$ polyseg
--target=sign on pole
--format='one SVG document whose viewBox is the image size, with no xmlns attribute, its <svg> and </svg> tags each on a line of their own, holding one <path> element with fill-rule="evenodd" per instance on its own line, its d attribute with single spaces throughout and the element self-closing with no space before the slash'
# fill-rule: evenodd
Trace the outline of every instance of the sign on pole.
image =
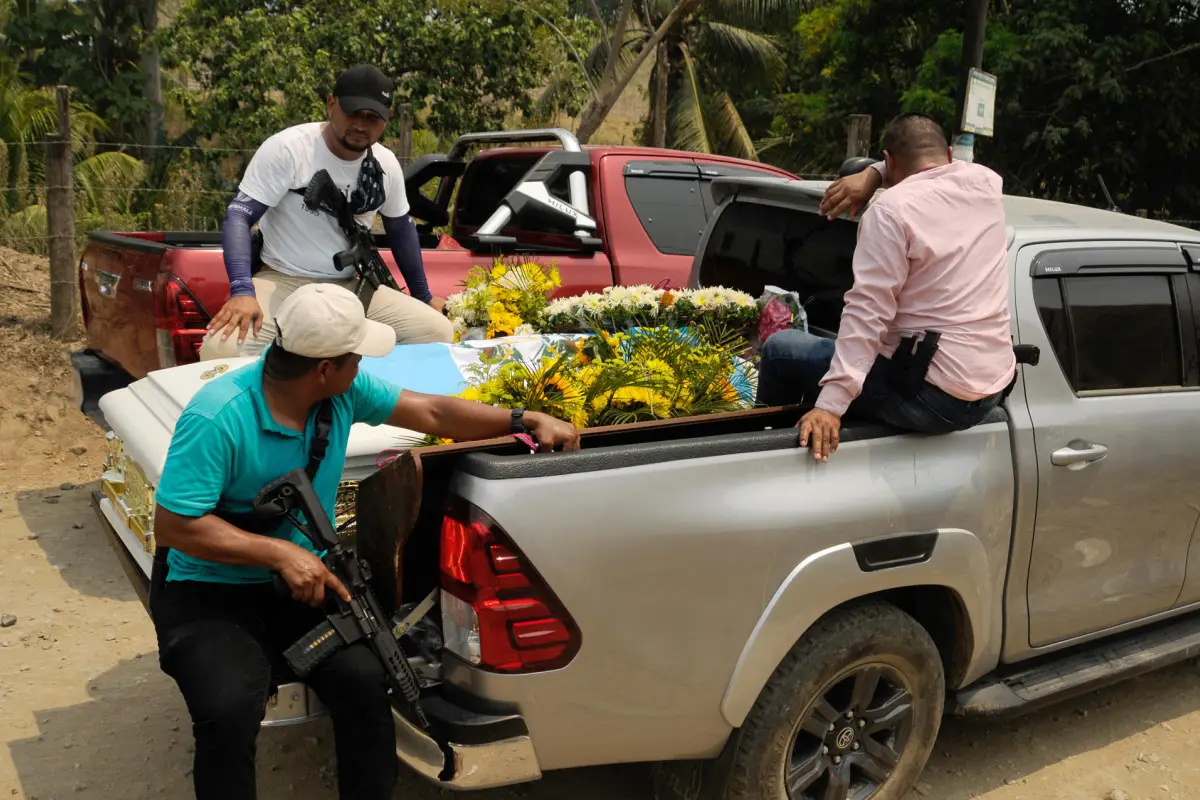
<svg viewBox="0 0 1200 800">
<path fill-rule="evenodd" d="M 967 89 L 961 126 L 963 132 L 989 137 L 994 136 L 994 126 L 997 80 L 995 75 L 971 67 L 969 72 Z"/>
</svg>

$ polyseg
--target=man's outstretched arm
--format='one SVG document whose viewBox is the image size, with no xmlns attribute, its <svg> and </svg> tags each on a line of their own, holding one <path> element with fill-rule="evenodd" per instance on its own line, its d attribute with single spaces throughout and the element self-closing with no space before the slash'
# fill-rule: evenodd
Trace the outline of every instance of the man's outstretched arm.
<svg viewBox="0 0 1200 800">
<path fill-rule="evenodd" d="M 446 396 L 424 394 L 406 390 L 401 393 L 386 424 L 461 441 L 482 440 L 510 435 L 512 424 L 512 412 L 508 409 Z M 580 449 L 580 439 L 578 430 L 568 423 L 539 412 L 525 412 L 523 423 L 542 448 L 551 450 L 560 445 L 566 450 Z"/>
<path fill-rule="evenodd" d="M 243 344 L 252 327 L 256 336 L 262 326 L 263 314 L 256 298 L 252 278 L 252 228 L 270 208 L 240 191 L 227 208 L 221 232 L 224 263 L 230 285 L 231 298 L 213 318 L 208 327 L 209 331 L 220 332 L 225 340 L 238 330 L 238 345 Z"/>
<path fill-rule="evenodd" d="M 826 462 L 830 453 L 836 451 L 839 441 L 840 420 L 851 402 L 860 394 L 863 384 L 881 349 L 885 332 L 896 314 L 899 295 L 908 276 L 907 235 L 904 226 L 890 211 L 874 207 L 862 220 L 854 256 L 854 284 L 846 296 L 833 358 L 829 371 L 821 382 L 822 389 L 815 403 L 816 408 L 801 419 L 801 446 L 807 446 L 811 436 L 813 457 Z"/>
<path fill-rule="evenodd" d="M 433 298 L 428 285 L 423 263 L 419 239 L 415 226 L 408 214 L 397 217 L 383 217 L 383 225 L 388 244 L 412 297 L 428 304 Z"/>
</svg>

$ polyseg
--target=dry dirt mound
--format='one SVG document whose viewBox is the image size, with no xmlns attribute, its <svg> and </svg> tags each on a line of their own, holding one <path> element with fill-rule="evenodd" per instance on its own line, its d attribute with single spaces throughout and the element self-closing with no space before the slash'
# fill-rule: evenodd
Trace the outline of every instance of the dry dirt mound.
<svg viewBox="0 0 1200 800">
<path fill-rule="evenodd" d="M 49 260 L 0 247 L 0 361 L 4 373 L 0 385 L 0 486 L 11 489 L 42 487 L 51 471 L 61 483 L 66 474 L 83 481 L 95 479 L 103 459 L 103 431 L 79 412 L 74 400 L 69 352 L 82 346 L 82 342 L 60 342 L 49 336 Z"/>
</svg>

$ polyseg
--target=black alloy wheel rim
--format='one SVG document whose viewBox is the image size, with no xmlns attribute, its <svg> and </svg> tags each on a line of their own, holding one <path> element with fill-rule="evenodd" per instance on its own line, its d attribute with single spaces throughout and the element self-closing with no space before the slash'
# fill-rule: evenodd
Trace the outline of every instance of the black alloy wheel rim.
<svg viewBox="0 0 1200 800">
<path fill-rule="evenodd" d="M 868 800 L 884 785 L 896 767 L 907 744 L 913 725 L 913 696 L 903 676 L 892 666 L 875 663 L 854 667 L 828 684 L 806 712 L 793 736 L 785 769 L 785 786 L 790 800 Z"/>
</svg>

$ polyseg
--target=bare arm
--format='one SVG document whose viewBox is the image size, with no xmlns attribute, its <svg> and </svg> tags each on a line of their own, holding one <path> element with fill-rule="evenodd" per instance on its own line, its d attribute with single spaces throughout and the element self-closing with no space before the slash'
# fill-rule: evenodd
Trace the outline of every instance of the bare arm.
<svg viewBox="0 0 1200 800">
<path fill-rule="evenodd" d="M 512 426 L 511 410 L 451 397 L 425 394 L 404 390 L 386 424 L 462 441 L 502 437 L 510 434 Z M 579 435 L 577 430 L 569 424 L 539 412 L 527 412 L 524 417 L 524 423 L 542 447 L 550 449 L 561 444 L 567 450 L 579 449 Z"/>
<path fill-rule="evenodd" d="M 198 559 L 225 564 L 263 567 L 276 570 L 283 555 L 283 546 L 291 543 L 270 537 L 249 533 L 212 514 L 196 517 L 189 517 L 173 513 L 160 505 L 155 511 L 155 533 L 157 543 Z"/>
<path fill-rule="evenodd" d="M 288 541 L 245 531 L 212 514 L 195 517 L 182 516 L 169 511 L 160 505 L 155 511 L 155 532 L 157 543 L 198 559 L 225 564 L 264 567 L 280 573 L 291 589 L 295 599 L 318 606 L 324 601 L 324 587 L 329 586 L 348 602 L 350 598 L 348 591 L 314 554 Z"/>
</svg>

